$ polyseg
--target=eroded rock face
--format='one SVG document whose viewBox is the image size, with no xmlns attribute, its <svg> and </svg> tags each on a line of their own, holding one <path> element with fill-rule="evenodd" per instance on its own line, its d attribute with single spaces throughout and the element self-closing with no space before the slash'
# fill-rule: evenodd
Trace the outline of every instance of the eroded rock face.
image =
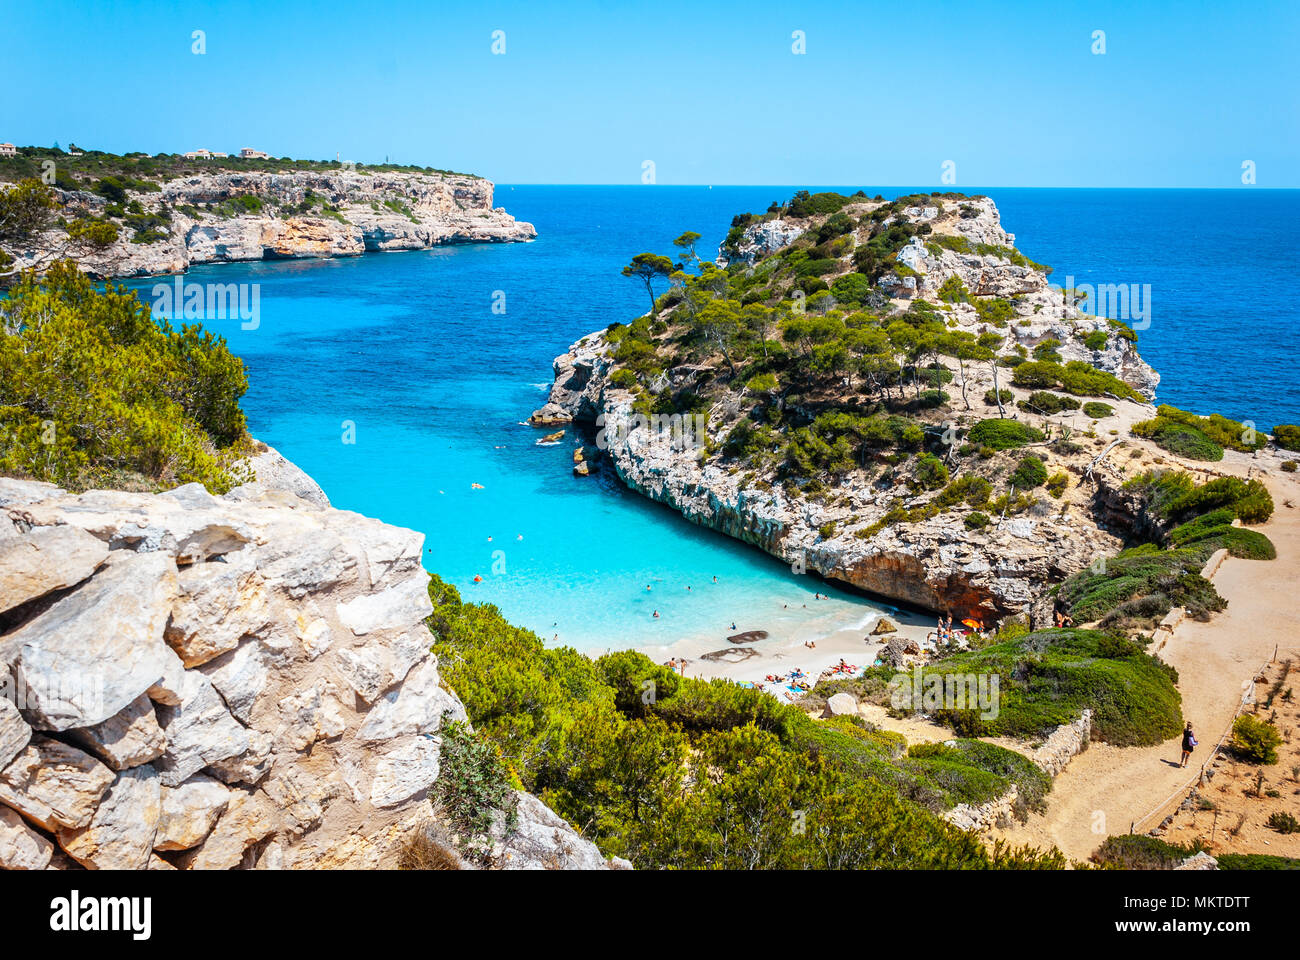
<svg viewBox="0 0 1300 960">
<path fill-rule="evenodd" d="M 75 586 L 91 575 L 107 556 L 107 547 L 93 536 L 71 527 L 37 529 L 30 536 L 19 537 L 15 535 L 0 540 L 0 613 L 59 589 Z"/>
<path fill-rule="evenodd" d="M 163 553 L 136 554 L 121 550 L 105 560 L 102 572 L 54 605 L 0 640 L 0 661 L 7 664 L 17 686 L 25 691 L 25 719 L 36 729 L 60 731 L 99 724 L 125 708 L 162 676 L 164 651 L 161 638 L 176 590 L 176 567 L 172 558 Z"/>
<path fill-rule="evenodd" d="M 425 249 L 446 243 L 527 241 L 537 236 L 535 228 L 493 205 L 493 183 L 471 176 L 399 172 L 353 172 L 342 170 L 281 173 L 238 173 L 219 171 L 164 182 L 161 192 L 131 193 L 147 213 L 158 212 L 165 203 L 171 217 L 166 236 L 151 243 L 133 243 L 129 227 L 107 250 L 84 252 L 77 260 L 82 269 L 98 278 L 179 274 L 196 264 L 272 259 L 352 257 L 371 251 Z M 88 191 L 54 191 L 67 219 L 80 215 L 103 216 L 106 200 Z M 61 230 L 51 230 L 33 249 L 12 251 L 20 268 L 34 263 L 68 239 Z M 224 217 L 203 205 L 252 196 L 262 202 L 258 213 Z M 336 208 L 329 216 L 317 209 L 301 212 L 307 199 Z"/>
<path fill-rule="evenodd" d="M 72 864 L 109 869 L 393 866 L 410 831 L 438 816 L 428 797 L 440 774 L 441 730 L 445 719 L 466 720 L 463 704 L 442 682 L 425 618 L 430 611 L 421 535 L 329 507 L 296 470 L 273 462 L 267 476 L 219 498 L 191 485 L 159 495 L 93 492 L 73 496 L 49 485 L 0 480 L 0 542 L 11 556 L 50 553 L 41 571 L 27 560 L 0 567 L 0 592 L 27 597 L 0 624 L 0 774 L 0 866 L 33 869 Z M 545 829 L 549 865 L 605 866 L 594 848 L 541 806 L 519 829 Z M 495 840 L 501 866 L 512 843 L 539 849 L 540 837 Z"/>
</svg>

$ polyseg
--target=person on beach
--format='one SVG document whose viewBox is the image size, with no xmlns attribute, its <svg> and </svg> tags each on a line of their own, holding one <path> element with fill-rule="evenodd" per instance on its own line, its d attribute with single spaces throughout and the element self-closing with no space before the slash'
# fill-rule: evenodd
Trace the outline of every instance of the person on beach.
<svg viewBox="0 0 1300 960">
<path fill-rule="evenodd" d="M 656 609 L 653 613 L 653 618 L 659 618 L 660 616 L 659 612 Z"/>
<path fill-rule="evenodd" d="M 1190 720 L 1186 725 L 1183 735 L 1182 742 L 1182 754 L 1179 766 L 1186 767 L 1189 758 L 1198 742 L 1194 735 Z"/>
<path fill-rule="evenodd" d="M 716 584 L 718 582 L 718 578 L 715 574 L 712 578 L 712 582 Z"/>
</svg>

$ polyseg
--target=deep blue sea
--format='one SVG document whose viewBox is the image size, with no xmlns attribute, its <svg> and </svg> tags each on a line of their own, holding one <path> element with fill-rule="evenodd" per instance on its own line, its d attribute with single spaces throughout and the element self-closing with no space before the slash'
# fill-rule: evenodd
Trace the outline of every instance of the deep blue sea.
<svg viewBox="0 0 1300 960">
<path fill-rule="evenodd" d="M 545 401 L 554 358 L 584 334 L 644 312 L 644 289 L 619 275 L 620 266 L 642 250 L 670 252 L 672 239 L 688 228 L 702 233 L 701 256 L 713 255 L 734 214 L 790 197 L 796 187 L 595 187 L 498 185 L 495 203 L 536 226 L 540 237 L 530 244 L 468 245 L 340 260 L 251 263 L 196 268 L 186 280 L 260 283 L 260 326 L 247 332 L 231 321 L 208 322 L 247 363 L 251 387 L 244 401 L 253 433 L 310 472 L 336 505 L 426 533 L 426 567 L 456 584 L 467 599 L 493 601 L 512 621 L 585 650 L 664 645 L 682 637 L 721 639 L 733 629 L 804 630 L 867 623 L 880 608 L 787 568 L 756 550 L 691 525 L 674 513 L 604 481 L 571 476 L 571 444 L 536 447 L 537 431 L 519 423 Z M 1004 224 L 1027 256 L 1055 267 L 1055 282 L 1151 284 L 1152 316 L 1139 348 L 1163 376 L 1158 399 L 1203 413 L 1217 411 L 1264 428 L 1300 420 L 1300 311 L 1289 294 L 1300 192 L 1246 189 L 1228 191 L 984 189 L 999 204 Z M 912 189 L 864 187 L 892 198 Z M 833 598 L 803 607 L 816 590 Z"/>
</svg>

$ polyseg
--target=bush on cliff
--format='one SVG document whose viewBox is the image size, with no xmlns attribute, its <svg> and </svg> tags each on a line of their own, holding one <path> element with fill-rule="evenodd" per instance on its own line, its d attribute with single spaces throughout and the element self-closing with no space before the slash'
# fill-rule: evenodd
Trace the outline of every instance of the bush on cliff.
<svg viewBox="0 0 1300 960">
<path fill-rule="evenodd" d="M 1035 391 L 1027 397 L 1020 400 L 1018 404 L 1022 409 L 1030 410 L 1036 414 L 1049 415 L 1079 409 L 1081 404 L 1076 399 L 1047 391 Z"/>
<path fill-rule="evenodd" d="M 1022 458 L 1009 478 L 1009 483 L 1019 490 L 1032 489 L 1045 483 L 1049 477 L 1043 459 L 1032 455 L 1027 455 Z"/>
<path fill-rule="evenodd" d="M 972 427 L 968 435 L 968 441 L 997 450 L 1004 450 L 1024 446 L 1030 443 L 1042 441 L 1045 435 L 1039 430 L 1015 420 L 994 418 L 980 421 Z"/>
<path fill-rule="evenodd" d="M 1058 600 L 1078 623 L 1098 621 L 1106 628 L 1148 627 L 1176 606 L 1183 606 L 1193 618 L 1207 619 L 1210 613 L 1223 609 L 1226 603 L 1210 583 L 1199 575 L 1209 552 L 1199 548 L 1164 550 L 1153 544 L 1128 549 L 1075 574 L 1065 581 L 1058 592 Z"/>
<path fill-rule="evenodd" d="M 1143 400 L 1142 396 L 1132 387 L 1109 372 L 1098 369 L 1083 361 L 1071 361 L 1063 365 L 1049 360 L 1034 360 L 1017 365 L 1012 376 L 1012 384 L 1033 390 L 1057 388 L 1077 396 L 1108 396 L 1119 399 Z"/>
<path fill-rule="evenodd" d="M 1243 714 L 1234 721 L 1229 746 L 1235 755 L 1248 762 L 1256 764 L 1270 765 L 1278 763 L 1277 747 L 1282 743 L 1282 738 L 1275 727 L 1263 720 L 1248 714 Z"/>
<path fill-rule="evenodd" d="M 1139 834 L 1127 834 L 1108 837 L 1090 858 L 1104 869 L 1147 870 L 1171 870 L 1187 858 L 1197 853 L 1200 848 L 1195 845 L 1176 845 L 1157 838 Z"/>
<path fill-rule="evenodd" d="M 1294 425 L 1276 425 L 1274 429 L 1274 442 L 1278 447 L 1290 451 L 1300 451 L 1300 426 Z"/>
<path fill-rule="evenodd" d="M 69 261 L 55 264 L 42 281 L 27 275 L 14 287 L 0 311 L 0 413 L 0 470 L 80 489 L 97 486 L 155 489 L 197 481 L 218 494 L 249 477 L 238 461 L 251 451 L 239 399 L 248 387 L 243 365 L 220 338 L 203 332 L 198 325 L 185 325 L 178 331 L 154 318 L 133 292 L 111 285 L 101 293 Z"/>
<path fill-rule="evenodd" d="M 1268 441 L 1267 435 L 1243 423 L 1213 413 L 1206 418 L 1162 403 L 1157 409 L 1157 417 L 1133 425 L 1131 429 L 1134 435 L 1151 439 L 1164 449 L 1190 459 L 1213 461 L 1221 461 L 1224 448 L 1245 452 L 1252 452 L 1265 446 Z"/>
</svg>

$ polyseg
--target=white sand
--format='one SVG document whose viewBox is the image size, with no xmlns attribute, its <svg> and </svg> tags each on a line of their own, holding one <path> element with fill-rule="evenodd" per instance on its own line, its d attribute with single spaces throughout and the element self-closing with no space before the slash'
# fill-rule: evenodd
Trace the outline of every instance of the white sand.
<svg viewBox="0 0 1300 960">
<path fill-rule="evenodd" d="M 826 614 L 798 623 L 772 622 L 767 638 L 733 645 L 721 634 L 717 639 L 687 638 L 670 645 L 642 648 L 642 652 L 660 664 L 672 658 L 686 658 L 685 676 L 709 679 L 714 677 L 762 684 L 766 691 L 787 701 L 798 697 L 785 685 L 765 682 L 767 674 L 784 676 L 796 668 L 805 674 L 805 682 L 814 685 L 821 671 L 839 663 L 841 658 L 860 669 L 871 666 L 885 641 L 894 635 L 920 640 L 935 628 L 935 621 L 929 617 L 891 608 L 872 609 L 830 600 L 809 600 L 809 609 L 825 603 Z M 899 625 L 899 633 L 876 637 L 869 634 L 882 615 Z M 722 653 L 719 659 L 704 659 L 703 654 Z M 815 648 L 805 646 L 806 640 L 815 643 Z M 747 629 L 764 629 L 761 623 Z"/>
</svg>

